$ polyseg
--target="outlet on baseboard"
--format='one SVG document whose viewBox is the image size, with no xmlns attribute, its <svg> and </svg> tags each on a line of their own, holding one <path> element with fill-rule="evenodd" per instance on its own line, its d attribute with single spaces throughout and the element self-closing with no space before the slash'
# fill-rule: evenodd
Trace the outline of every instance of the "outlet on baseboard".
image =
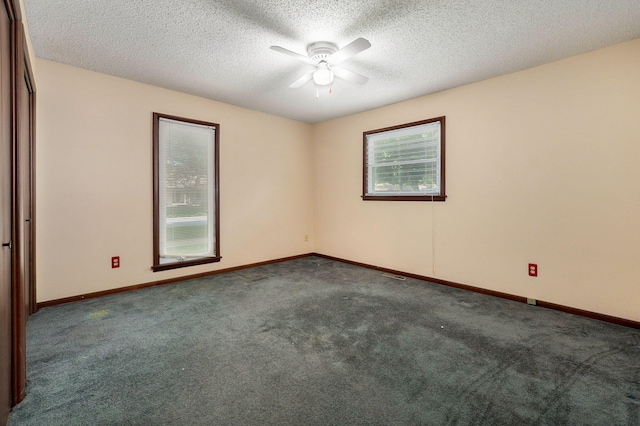
<svg viewBox="0 0 640 426">
<path fill-rule="evenodd" d="M 537 300 L 533 298 L 527 298 L 527 304 L 530 305 L 537 305 Z"/>
</svg>

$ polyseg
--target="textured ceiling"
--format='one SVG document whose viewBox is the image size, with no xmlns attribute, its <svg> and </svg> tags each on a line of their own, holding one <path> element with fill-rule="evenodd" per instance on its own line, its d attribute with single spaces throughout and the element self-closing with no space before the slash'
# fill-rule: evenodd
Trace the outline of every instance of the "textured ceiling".
<svg viewBox="0 0 640 426">
<path fill-rule="evenodd" d="M 527 68 L 640 37 L 640 0 L 323 0 L 24 0 L 29 29 L 36 57 L 42 58 L 200 96 L 309 123 L 319 122 Z M 269 49 L 273 44 L 306 55 L 306 45 L 318 41 L 328 41 L 342 47 L 359 37 L 367 38 L 373 46 L 344 62 L 342 66 L 371 78 L 361 87 L 337 79 L 330 94 L 321 92 L 318 100 L 313 82 L 294 90 L 287 86 L 311 69 L 308 64 Z"/>
</svg>

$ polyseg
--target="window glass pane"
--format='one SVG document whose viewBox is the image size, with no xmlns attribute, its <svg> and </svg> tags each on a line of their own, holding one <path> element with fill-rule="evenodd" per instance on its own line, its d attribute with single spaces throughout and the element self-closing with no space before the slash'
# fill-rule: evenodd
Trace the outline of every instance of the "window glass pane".
<svg viewBox="0 0 640 426">
<path fill-rule="evenodd" d="M 215 174 L 213 169 L 214 159 L 215 128 L 161 118 L 159 124 L 159 240 L 161 263 L 195 257 L 215 256 L 214 227 L 215 222 L 214 193 Z"/>
<path fill-rule="evenodd" d="M 431 161 L 427 162 L 423 161 L 418 163 L 398 165 L 382 166 L 372 167 L 374 185 L 373 192 L 390 194 L 395 193 L 413 193 L 418 194 L 433 193 L 437 193 L 438 187 L 438 180 L 437 163 Z"/>
</svg>

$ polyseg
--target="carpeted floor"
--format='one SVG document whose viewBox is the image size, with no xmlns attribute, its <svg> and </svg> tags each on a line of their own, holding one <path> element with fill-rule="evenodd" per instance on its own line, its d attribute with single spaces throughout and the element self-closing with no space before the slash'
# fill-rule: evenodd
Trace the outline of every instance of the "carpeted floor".
<svg viewBox="0 0 640 426">
<path fill-rule="evenodd" d="M 179 283 L 42 309 L 28 319 L 27 398 L 10 414 L 9 425 L 495 425 L 640 425 L 640 331 L 545 309 L 410 279 L 402 281 L 384 277 L 380 272 L 315 257 L 310 257 Z"/>
</svg>

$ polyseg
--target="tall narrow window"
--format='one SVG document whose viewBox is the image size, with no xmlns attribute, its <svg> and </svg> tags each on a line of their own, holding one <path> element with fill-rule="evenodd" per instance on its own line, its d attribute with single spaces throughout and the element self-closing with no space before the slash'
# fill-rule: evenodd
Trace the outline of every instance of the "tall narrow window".
<svg viewBox="0 0 640 426">
<path fill-rule="evenodd" d="M 219 174 L 218 170 L 219 138 L 220 128 L 218 124 L 153 113 L 154 170 L 154 261 L 153 270 L 158 271 L 206 263 L 216 262 L 221 259 L 219 252 Z"/>
<path fill-rule="evenodd" d="M 445 116 L 371 131 L 363 133 L 364 144 L 363 193 L 363 200 L 418 201 L 442 201 L 446 200 L 444 175 L 445 165 Z"/>
</svg>

